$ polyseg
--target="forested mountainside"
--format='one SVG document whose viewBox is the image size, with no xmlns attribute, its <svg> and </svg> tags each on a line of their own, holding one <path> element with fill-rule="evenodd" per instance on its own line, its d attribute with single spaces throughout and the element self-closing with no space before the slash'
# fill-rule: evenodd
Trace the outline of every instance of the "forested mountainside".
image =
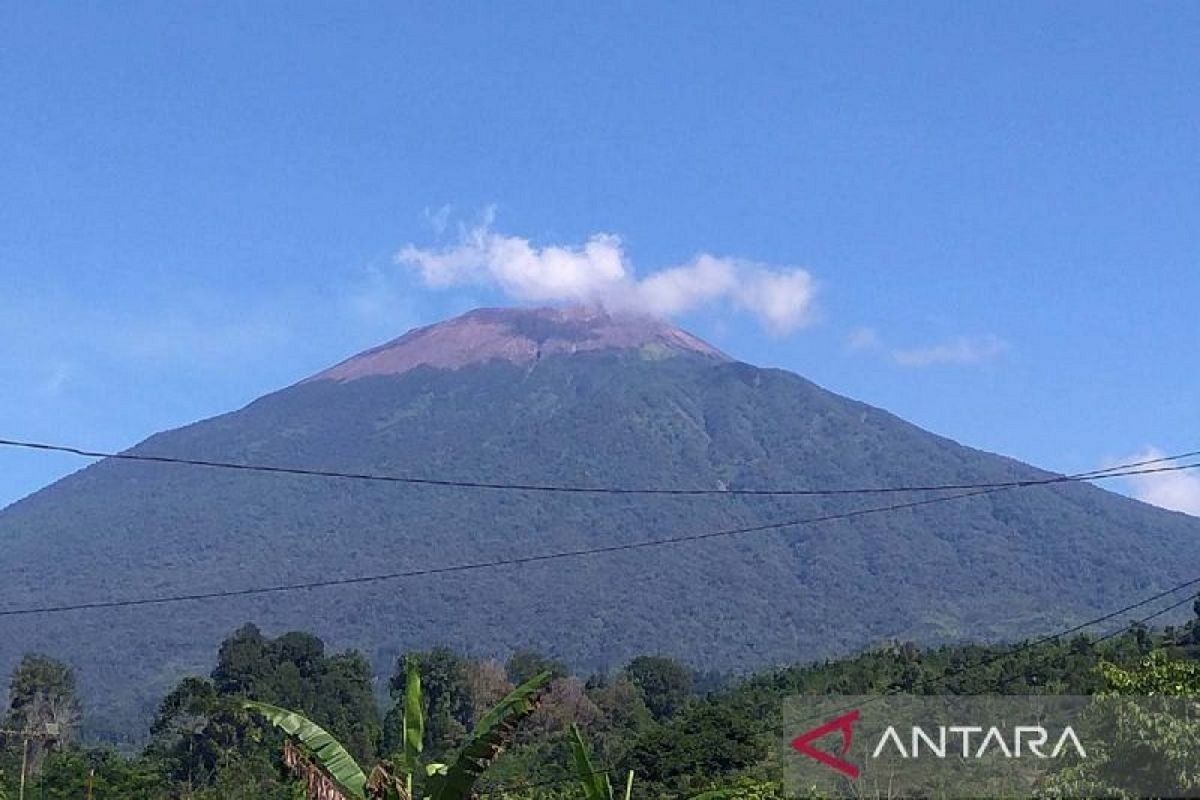
<svg viewBox="0 0 1200 800">
<path fill-rule="evenodd" d="M 169 604 L 5 617 L 0 642 L 0 668 L 9 669 L 22 652 L 42 651 L 78 666 L 98 734 L 117 737 L 150 717 L 161 694 L 186 672 L 203 670 L 220 637 L 249 617 L 269 631 L 310 629 L 337 647 L 357 647 L 382 672 L 400 650 L 446 644 L 477 658 L 535 647 L 581 670 L 614 668 L 640 652 L 660 652 L 704 669 L 740 670 L 846 653 L 895 637 L 924 643 L 1021 637 L 1109 608 L 1200 573 L 1200 522 L 1082 484 L 1017 489 L 883 513 L 626 551 L 303 591 Z M 720 489 L 986 483 L 1045 476 L 1033 467 L 957 444 L 786 372 L 739 363 L 669 326 L 524 311 L 491 312 L 417 332 L 226 415 L 153 436 L 133 453 L 407 476 L 546 484 Z M 799 520 L 915 500 L 928 494 L 811 497 L 572 495 L 406 485 L 106 460 L 0 511 L 0 608 L 9 609 L 207 592 L 430 569 Z"/>
</svg>

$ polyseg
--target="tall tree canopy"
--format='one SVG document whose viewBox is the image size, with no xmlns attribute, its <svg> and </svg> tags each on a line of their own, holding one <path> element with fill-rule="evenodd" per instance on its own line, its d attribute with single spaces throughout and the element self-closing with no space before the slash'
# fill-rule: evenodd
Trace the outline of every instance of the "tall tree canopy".
<svg viewBox="0 0 1200 800">
<path fill-rule="evenodd" d="M 635 659 L 625 668 L 625 673 L 633 684 L 639 688 L 643 694 L 647 706 L 654 717 L 661 720 L 671 716 L 683 706 L 689 696 L 692 685 L 691 672 L 681 664 L 671 659 L 658 656 L 643 656 Z"/>
</svg>

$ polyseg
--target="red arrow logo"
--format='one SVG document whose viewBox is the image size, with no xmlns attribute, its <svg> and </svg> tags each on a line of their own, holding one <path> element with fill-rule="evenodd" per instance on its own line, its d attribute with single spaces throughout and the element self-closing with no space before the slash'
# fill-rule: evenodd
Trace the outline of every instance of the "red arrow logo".
<svg viewBox="0 0 1200 800">
<path fill-rule="evenodd" d="M 795 750 L 847 776 L 852 780 L 857 779 L 859 775 L 859 767 L 843 759 L 851 747 L 853 736 L 853 726 L 858 720 L 861 714 L 857 709 L 834 719 L 795 738 L 791 743 Z M 836 731 L 840 731 L 842 735 L 841 751 L 838 757 L 825 751 L 815 748 L 812 743 Z"/>
</svg>

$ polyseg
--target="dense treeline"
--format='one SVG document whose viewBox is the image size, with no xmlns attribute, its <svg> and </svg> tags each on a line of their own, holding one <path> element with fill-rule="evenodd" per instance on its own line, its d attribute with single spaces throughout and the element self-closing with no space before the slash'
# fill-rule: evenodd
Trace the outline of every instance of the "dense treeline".
<svg viewBox="0 0 1200 800">
<path fill-rule="evenodd" d="M 1200 691 L 1200 624 L 1194 623 L 1153 633 L 1142 628 L 1101 642 L 1085 636 L 1019 649 L 968 644 L 927 649 L 899 643 L 848 659 L 776 669 L 740 679 L 696 675 L 672 659 L 644 655 L 612 674 L 576 676 L 563 664 L 533 652 L 517 652 L 505 663 L 469 659 L 443 648 L 399 657 L 386 685 L 374 680 L 368 663 L 358 652 L 328 653 L 318 638 L 298 631 L 271 639 L 249 624 L 225 639 L 210 676 L 185 678 L 162 700 L 143 751 L 131 755 L 76 740 L 81 715 L 72 670 L 46 656 L 28 655 L 12 674 L 0 756 L 0 797 L 16 798 L 24 771 L 27 797 L 60 800 L 84 798 L 165 798 L 289 800 L 304 796 L 304 787 L 280 765 L 284 736 L 244 706 L 248 698 L 297 711 L 332 734 L 360 764 L 385 760 L 404 748 L 406 670 L 410 661 L 419 673 L 424 711 L 423 758 L 430 763 L 450 759 L 483 714 L 517 685 L 543 672 L 551 677 L 536 711 L 524 719 L 510 745 L 475 788 L 489 797 L 560 798 L 581 796 L 572 765 L 572 728 L 579 729 L 595 761 L 619 777 L 631 770 L 636 774 L 635 797 L 686 796 L 715 787 L 743 787 L 740 797 L 778 797 L 778 774 L 772 754 L 784 696 L 805 693 L 1091 694 L 1124 682 L 1153 680 L 1154 670 L 1187 668 L 1176 684 Z"/>
</svg>

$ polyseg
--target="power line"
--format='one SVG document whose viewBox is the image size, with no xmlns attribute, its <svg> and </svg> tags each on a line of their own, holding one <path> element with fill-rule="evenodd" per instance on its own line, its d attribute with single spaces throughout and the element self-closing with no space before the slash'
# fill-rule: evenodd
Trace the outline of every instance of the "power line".
<svg viewBox="0 0 1200 800">
<path fill-rule="evenodd" d="M 1177 465 L 1132 471 L 1136 468 L 1200 456 L 1200 450 L 1120 465 L 1106 469 L 1068 475 L 1055 475 L 1045 478 L 986 483 L 970 483 L 824 489 L 693 489 L 586 486 L 492 482 L 428 478 L 231 462 L 126 452 L 106 452 L 50 443 L 0 438 L 0 447 L 69 454 L 81 457 L 211 468 L 237 471 L 377 482 L 422 486 L 468 489 L 573 494 L 688 496 L 828 496 L 1025 487 L 1176 471 L 1190 467 Z"/>
<path fill-rule="evenodd" d="M 914 685 L 924 686 L 973 671 L 1070 635 L 1151 604 L 1184 589 L 1200 584 L 1200 576 L 1181 583 L 1147 598 L 1086 621 L 1024 643 L 983 660 L 959 667 L 946 670 L 941 675 L 928 678 Z M 1132 630 L 1195 600 L 1195 595 L 1190 594 L 1182 600 L 1154 612 L 1095 639 L 1093 643 L 1100 643 Z M 486 789 L 481 792 L 481 796 L 490 796 L 502 793 L 579 781 L 579 776 L 572 777 L 522 784 L 509 784 Z M 900 692 L 893 691 L 877 696 L 858 704 L 853 708 L 858 708 L 881 701 Z M 587 775 L 610 774 L 616 770 L 610 769 L 594 770 Z M 839 716 L 844 711 L 837 711 L 822 715 L 822 718 Z M 1001 685 L 1011 682 L 1019 675 L 1001 681 Z"/>
<path fill-rule="evenodd" d="M 370 575 L 281 584 L 271 586 L 136 598 L 0 610 L 0 618 L 88 610 L 144 606 L 271 594 L 331 587 L 374 583 L 428 576 L 520 565 L 687 543 L 849 519 L 904 510 L 1005 491 L 1016 488 L 1012 486 L 1000 486 L 961 493 L 801 519 L 633 542 L 484 561 Z M 1200 468 L 1200 463 L 1184 467 L 1188 469 Z"/>
<path fill-rule="evenodd" d="M 1004 490 L 987 489 L 967 493 L 802 519 L 634 542 L 477 562 L 371 575 L 284 584 L 272 586 L 175 595 L 16 609 L 0 610 L 0 617 L 6 617 L 161 604 L 267 594 L 387 581 L 516 565 L 619 552 L 775 530 L 807 524 L 840 520 L 866 515 L 900 510 Z"/>
<path fill-rule="evenodd" d="M 1156 602 L 1182 590 L 1200 585 L 1200 577 L 1196 577 L 1116 610 L 1037 638 L 1029 640 L 975 662 L 943 670 L 941 674 L 920 680 L 914 683 L 907 693 L 919 687 L 924 688 L 984 668 L 1100 624 Z M 1168 613 L 1195 599 L 1195 594 L 1190 594 L 1180 601 L 1120 627 L 1094 640 L 1096 644 L 1111 639 Z M 804 724 L 838 716 L 843 713 L 877 703 L 904 692 L 894 689 L 859 703 L 853 706 L 804 720 L 797 724 Z M 1021 676 L 1012 676 L 1002 681 L 1000 685 L 1009 683 Z"/>
<path fill-rule="evenodd" d="M 983 667 L 1082 631 L 1156 602 L 1177 592 L 1200 584 L 1200 576 L 1181 583 L 1147 598 L 1116 610 L 1056 632 L 1022 643 L 1005 652 L 960 669 L 959 675 L 971 668 Z M 1132 622 L 1098 638 L 1097 642 L 1105 641 L 1137 626 L 1161 616 L 1193 599 L 1193 595 L 1189 595 L 1181 602 L 1158 611 L 1142 619 Z M 949 677 L 956 677 L 955 672 L 947 675 L 939 676 L 938 680 L 943 680 Z"/>
<path fill-rule="evenodd" d="M 1179 601 L 1128 624 L 1128 625 L 1118 629 L 1096 639 L 1097 643 L 1113 638 L 1128 631 L 1132 630 L 1185 605 L 1196 601 L 1196 595 L 1189 595 Z"/>
<path fill-rule="evenodd" d="M 1200 455 L 1200 450 L 1120 465 L 1102 470 L 1037 479 L 992 483 L 955 484 L 837 489 L 679 489 L 596 487 L 444 480 L 236 463 L 128 453 L 112 453 L 38 442 L 0 439 L 0 446 L 70 454 L 83 457 L 170 464 L 242 471 L 456 488 L 588 494 L 695 496 L 713 495 L 820 496 L 959 490 L 972 490 L 965 493 L 791 521 L 638 542 L 418 570 L 253 588 L 18 609 L 0 610 L 0 617 L 7 617 L 207 600 L 378 582 L 616 552 L 767 531 L 907 509 L 1016 488 L 1195 469 L 1200 463 L 1141 469 L 1149 465 L 1176 461 Z M 1063 630 L 1023 643 L 1005 652 L 920 682 L 921 686 L 978 669 L 1116 617 L 1200 582 L 1198 577 L 1146 599 Z M 1101 642 L 1157 618 L 1193 600 L 1189 597 L 1096 639 Z M 493 788 L 486 794 L 560 784 L 579 780 L 575 777 Z M 612 770 L 598 770 L 592 774 L 607 774 Z M 867 702 L 883 700 L 886 694 Z"/>
</svg>

